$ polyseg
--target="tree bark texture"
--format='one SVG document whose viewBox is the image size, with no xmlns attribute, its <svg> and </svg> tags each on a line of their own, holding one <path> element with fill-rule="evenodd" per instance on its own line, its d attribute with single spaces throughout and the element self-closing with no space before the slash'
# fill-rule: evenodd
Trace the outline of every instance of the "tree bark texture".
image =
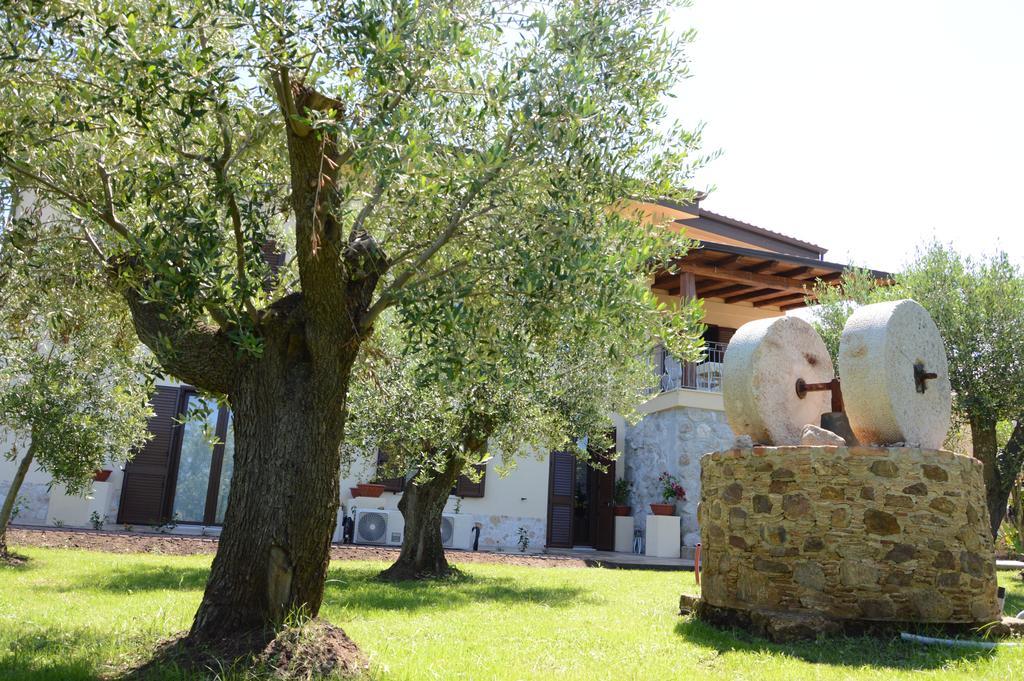
<svg viewBox="0 0 1024 681">
<path fill-rule="evenodd" d="M 290 313 L 290 321 L 266 336 L 262 355 L 241 368 L 229 398 L 234 419 L 235 463 L 223 530 L 204 596 L 189 635 L 194 639 L 211 640 L 279 627 L 291 615 L 316 616 L 320 608 L 339 501 L 340 453 L 344 424 L 344 398 L 357 344 L 349 343 L 340 350 L 327 381 L 322 380 L 305 342 L 306 321 L 298 301 Z"/>
<path fill-rule="evenodd" d="M 35 455 L 35 442 L 29 444 L 28 450 L 19 463 L 2 507 L 0 507 L 0 559 L 8 557 L 9 553 L 6 534 L 11 518 L 16 499 Z"/>
<path fill-rule="evenodd" d="M 1024 541 L 1024 514 L 1021 507 L 1023 500 L 1018 480 L 1022 474 L 1022 468 L 1024 468 L 1024 413 L 1017 418 L 1015 427 L 1004 449 L 1001 469 L 1003 492 L 1003 508 L 1007 507 L 1008 500 L 1013 495 L 1015 517 L 1011 519 L 1018 531 L 1018 535 Z"/>
<path fill-rule="evenodd" d="M 994 419 L 972 416 L 970 420 L 973 455 L 983 463 L 983 474 L 986 490 L 986 503 L 990 519 L 990 527 L 993 537 L 997 536 L 999 528 L 1005 514 L 1010 488 L 1009 484 L 1004 484 L 998 463 L 998 450 L 997 425 Z"/>
<path fill-rule="evenodd" d="M 441 536 L 441 522 L 444 507 L 455 483 L 463 468 L 463 462 L 460 457 L 449 461 L 445 469 L 426 482 L 408 484 L 397 506 L 405 522 L 401 552 L 395 563 L 380 574 L 381 579 L 391 581 L 443 577 L 450 575 L 453 571 L 446 558 Z"/>
</svg>

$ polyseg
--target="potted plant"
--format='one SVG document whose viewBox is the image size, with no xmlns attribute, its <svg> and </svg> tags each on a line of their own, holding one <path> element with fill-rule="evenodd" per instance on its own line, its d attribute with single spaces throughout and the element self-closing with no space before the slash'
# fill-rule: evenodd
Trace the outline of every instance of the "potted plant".
<svg viewBox="0 0 1024 681">
<path fill-rule="evenodd" d="M 675 476 L 667 472 L 663 472 L 658 479 L 664 503 L 654 503 L 650 504 L 651 510 L 654 515 L 662 515 L 669 516 L 675 514 L 676 504 L 676 500 L 685 500 L 685 491 Z"/>
<path fill-rule="evenodd" d="M 615 480 L 613 496 L 613 511 L 615 516 L 629 516 L 631 512 L 631 508 L 628 504 L 630 491 L 633 483 L 623 478 Z"/>
<path fill-rule="evenodd" d="M 94 476 L 94 482 L 106 482 L 112 473 L 113 470 L 105 469 L 95 471 Z"/>
</svg>

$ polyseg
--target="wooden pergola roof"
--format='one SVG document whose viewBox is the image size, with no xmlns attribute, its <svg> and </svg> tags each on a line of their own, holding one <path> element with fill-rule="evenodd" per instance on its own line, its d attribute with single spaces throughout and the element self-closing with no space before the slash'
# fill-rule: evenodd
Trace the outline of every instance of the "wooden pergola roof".
<svg viewBox="0 0 1024 681">
<path fill-rule="evenodd" d="M 686 255 L 675 262 L 672 271 L 664 270 L 657 273 L 652 287 L 668 294 L 721 300 L 728 304 L 746 301 L 756 307 L 773 307 L 784 311 L 806 306 L 805 298 L 810 294 L 817 279 L 836 285 L 849 266 L 822 260 L 716 243 L 699 241 Z M 870 270 L 879 282 L 884 284 L 891 281 L 891 275 L 885 272 Z"/>
</svg>

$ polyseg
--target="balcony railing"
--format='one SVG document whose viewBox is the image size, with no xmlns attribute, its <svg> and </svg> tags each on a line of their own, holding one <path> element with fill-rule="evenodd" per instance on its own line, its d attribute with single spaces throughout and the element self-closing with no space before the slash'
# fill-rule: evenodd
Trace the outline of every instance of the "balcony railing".
<svg viewBox="0 0 1024 681">
<path fill-rule="evenodd" d="M 675 358 L 662 346 L 655 347 L 653 359 L 655 373 L 660 377 L 660 388 L 662 392 L 680 388 L 710 392 L 722 392 L 722 372 L 726 343 L 705 342 L 701 360 L 694 362 L 681 362 Z"/>
</svg>

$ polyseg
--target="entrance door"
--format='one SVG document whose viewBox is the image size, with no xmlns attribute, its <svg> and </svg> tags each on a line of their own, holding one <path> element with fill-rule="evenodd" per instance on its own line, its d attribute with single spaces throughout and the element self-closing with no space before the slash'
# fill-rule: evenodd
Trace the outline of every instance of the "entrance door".
<svg viewBox="0 0 1024 681">
<path fill-rule="evenodd" d="M 593 504 L 591 513 L 593 526 L 594 547 L 599 550 L 614 551 L 614 502 L 615 462 L 602 457 L 605 467 L 603 471 L 591 468 Z"/>
<path fill-rule="evenodd" d="M 594 468 L 567 452 L 552 452 L 550 456 L 548 524 L 547 545 L 551 547 L 570 548 L 574 546 L 591 547 L 600 550 L 613 550 L 614 540 L 613 492 L 614 484 L 614 462 L 609 462 L 604 471 Z"/>
</svg>

